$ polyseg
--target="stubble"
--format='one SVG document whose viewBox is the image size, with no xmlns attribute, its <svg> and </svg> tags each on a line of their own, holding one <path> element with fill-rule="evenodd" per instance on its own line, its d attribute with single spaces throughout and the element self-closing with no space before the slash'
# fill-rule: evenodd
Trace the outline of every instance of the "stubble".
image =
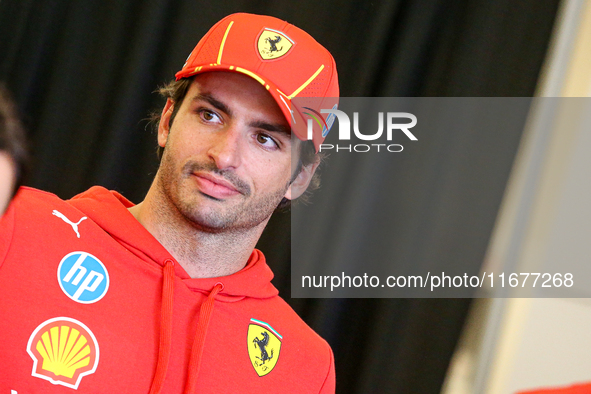
<svg viewBox="0 0 591 394">
<path fill-rule="evenodd" d="M 166 199 L 169 206 L 195 227 L 200 230 L 213 233 L 228 232 L 240 232 L 255 228 L 266 222 L 282 200 L 289 186 L 289 182 L 278 189 L 258 196 L 254 196 L 250 186 L 233 171 L 229 170 L 221 170 L 212 162 L 205 162 L 189 161 L 183 165 L 180 171 L 176 174 L 174 160 L 165 149 L 157 176 L 157 181 L 162 197 Z M 203 194 L 194 186 L 193 174 L 197 172 L 206 172 L 225 179 L 235 187 L 240 194 L 231 199 L 221 200 Z"/>
</svg>

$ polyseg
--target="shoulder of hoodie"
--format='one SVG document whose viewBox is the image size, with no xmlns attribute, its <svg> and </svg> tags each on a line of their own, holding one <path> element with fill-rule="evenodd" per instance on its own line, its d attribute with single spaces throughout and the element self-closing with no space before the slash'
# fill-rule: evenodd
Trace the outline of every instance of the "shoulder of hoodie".
<svg viewBox="0 0 591 394">
<path fill-rule="evenodd" d="M 37 219 L 43 219 L 43 217 L 35 216 L 33 215 L 43 214 L 48 212 L 51 216 L 53 209 L 63 208 L 76 209 L 70 204 L 53 193 L 26 186 L 22 186 L 12 202 L 10 208 L 19 211 L 19 219 L 31 217 Z"/>
<path fill-rule="evenodd" d="M 43 218 L 35 215 L 46 213 L 49 206 L 53 209 L 63 206 L 68 205 L 67 203 L 56 195 L 52 193 L 26 186 L 21 186 L 11 203 L 6 213 L 8 217 L 8 214 L 18 212 L 18 221 L 31 217 L 37 219 Z M 53 210 L 49 210 L 50 216 Z"/>
<path fill-rule="evenodd" d="M 4 259 L 13 242 L 14 238 L 16 232 L 23 233 L 34 231 L 42 231 L 43 227 L 47 226 L 50 218 L 54 209 L 60 209 L 66 214 L 76 209 L 55 194 L 29 187 L 24 186 L 20 188 L 15 197 L 11 202 L 9 207 L 0 221 L 0 264 Z M 49 230 L 46 234 L 53 234 Z"/>
<path fill-rule="evenodd" d="M 57 210 L 66 216 L 74 214 L 82 214 L 78 209 L 73 206 L 67 201 L 62 199 L 55 194 L 30 187 L 22 186 L 19 190 L 9 206 L 3 217 L 0 218 L 0 237 L 3 241 L 12 239 L 15 232 L 26 233 L 35 229 L 41 229 L 52 225 L 53 212 Z M 10 242 L 0 242 L 0 257 L 2 257 L 2 244 L 6 245 Z M 52 235 L 52 232 L 47 232 L 47 235 Z"/>
</svg>

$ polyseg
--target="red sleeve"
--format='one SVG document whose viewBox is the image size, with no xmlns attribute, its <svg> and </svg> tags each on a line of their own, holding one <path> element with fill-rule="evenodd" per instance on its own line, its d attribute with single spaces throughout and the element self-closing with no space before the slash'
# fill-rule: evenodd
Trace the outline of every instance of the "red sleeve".
<svg viewBox="0 0 591 394">
<path fill-rule="evenodd" d="M 319 394 L 335 394 L 335 373 L 334 356 L 331 348 L 329 346 L 330 359 L 330 363 L 328 372 L 322 387 L 320 388 Z"/>
</svg>

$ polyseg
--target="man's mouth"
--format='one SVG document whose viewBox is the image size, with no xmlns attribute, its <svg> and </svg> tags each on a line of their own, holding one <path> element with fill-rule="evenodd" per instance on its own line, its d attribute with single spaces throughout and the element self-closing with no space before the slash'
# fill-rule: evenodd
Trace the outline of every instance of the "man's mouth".
<svg viewBox="0 0 591 394">
<path fill-rule="evenodd" d="M 242 193 L 239 189 L 230 182 L 220 177 L 204 172 L 199 171 L 191 174 L 196 181 L 198 185 L 200 192 L 213 198 L 222 200 Z"/>
</svg>

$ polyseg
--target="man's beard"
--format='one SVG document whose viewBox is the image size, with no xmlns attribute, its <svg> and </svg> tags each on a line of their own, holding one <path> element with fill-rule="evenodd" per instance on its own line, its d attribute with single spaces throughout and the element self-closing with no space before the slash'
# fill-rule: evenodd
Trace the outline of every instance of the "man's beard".
<svg viewBox="0 0 591 394">
<path fill-rule="evenodd" d="M 221 170 L 212 162 L 203 163 L 194 161 L 187 162 L 182 168 L 179 175 L 174 173 L 175 164 L 165 150 L 160 166 L 158 182 L 162 193 L 185 219 L 201 230 L 214 233 L 239 230 L 243 231 L 255 227 L 268 220 L 281 201 L 289 186 L 289 182 L 278 190 L 269 192 L 252 199 L 252 191 L 250 186 L 231 170 Z M 194 181 L 192 177 L 194 172 L 205 172 L 221 177 L 232 184 L 239 193 L 234 198 L 241 198 L 242 202 L 225 202 L 204 194 L 199 191 L 192 185 Z M 210 200 L 214 203 L 205 208 L 200 200 Z"/>
</svg>

